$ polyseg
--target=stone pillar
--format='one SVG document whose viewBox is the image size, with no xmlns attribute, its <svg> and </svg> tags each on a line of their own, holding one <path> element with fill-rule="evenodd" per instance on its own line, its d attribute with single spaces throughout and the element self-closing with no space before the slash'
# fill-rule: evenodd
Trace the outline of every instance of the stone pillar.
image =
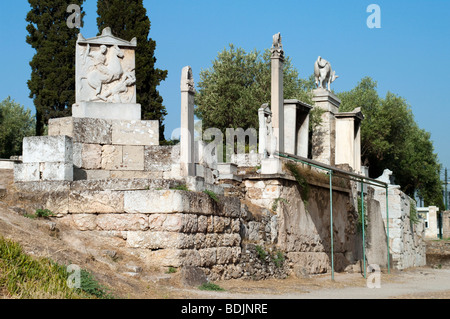
<svg viewBox="0 0 450 319">
<path fill-rule="evenodd" d="M 259 143 L 258 152 L 259 154 L 263 154 L 263 156 L 265 156 L 267 151 L 267 134 L 268 134 L 266 126 L 266 118 L 270 115 L 271 117 L 271 112 L 269 107 L 268 104 L 263 104 L 259 110 L 258 109 L 259 127 Z"/>
<path fill-rule="evenodd" d="M 359 107 L 352 112 L 344 112 L 335 114 L 336 121 L 335 164 L 348 164 L 356 172 L 361 172 L 361 121 L 365 118 L 361 112 Z"/>
<path fill-rule="evenodd" d="M 335 165 L 335 159 L 336 127 L 335 114 L 337 114 L 341 101 L 331 92 L 321 88 L 313 90 L 313 94 L 314 108 L 318 108 L 323 110 L 321 125 L 316 128 L 315 132 L 313 132 L 312 143 L 312 159 L 328 165 Z"/>
<path fill-rule="evenodd" d="M 428 226 L 425 232 L 425 237 L 428 238 L 433 239 L 437 239 L 439 234 L 438 225 L 438 214 L 439 208 L 434 206 L 429 206 L 428 217 Z"/>
<path fill-rule="evenodd" d="M 194 158 L 195 154 L 194 131 L 194 100 L 195 90 L 191 66 L 187 66 L 182 69 L 181 84 L 181 121 L 180 144 L 180 176 L 195 176 L 195 160 Z"/>
<path fill-rule="evenodd" d="M 272 122 L 274 132 L 277 142 L 276 150 L 280 152 L 284 152 L 284 102 L 283 79 L 284 51 L 281 42 L 281 36 L 279 33 L 274 36 L 274 40 L 271 52 L 271 100 Z"/>
<path fill-rule="evenodd" d="M 442 212 L 442 228 L 443 238 L 450 238 L 450 211 L 446 211 Z"/>
<path fill-rule="evenodd" d="M 285 141 L 284 146 L 285 152 L 291 154 L 304 157 L 308 157 L 309 136 L 309 113 L 312 108 L 313 107 L 298 100 L 292 99 L 294 100 L 284 100 L 284 137 Z"/>
</svg>

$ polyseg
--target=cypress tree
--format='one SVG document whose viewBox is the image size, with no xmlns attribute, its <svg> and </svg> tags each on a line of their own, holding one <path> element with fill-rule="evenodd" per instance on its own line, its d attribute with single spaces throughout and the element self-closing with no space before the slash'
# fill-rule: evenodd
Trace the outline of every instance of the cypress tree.
<svg viewBox="0 0 450 319">
<path fill-rule="evenodd" d="M 67 13 L 67 7 L 71 4 L 83 5 L 84 0 L 28 0 L 31 8 L 26 17 L 28 34 L 25 41 L 37 51 L 29 64 L 32 70 L 31 77 L 27 84 L 30 90 L 30 96 L 33 100 L 36 110 L 36 135 L 42 135 L 49 119 L 59 117 L 70 116 L 72 105 L 75 101 L 75 46 L 79 30 L 75 28 L 69 28 L 66 21 L 72 13 Z M 85 13 L 81 10 L 82 18 Z"/>
<path fill-rule="evenodd" d="M 151 24 L 142 0 L 98 0 L 97 5 L 97 23 L 99 30 L 99 35 L 105 27 L 110 27 L 114 36 L 130 41 L 133 37 L 137 37 L 136 60 L 136 79 L 137 103 L 140 103 L 142 107 L 142 120 L 160 120 L 160 139 L 164 140 L 164 127 L 163 122 L 167 112 L 162 99 L 157 88 L 161 81 L 165 81 L 168 71 L 155 68 L 156 59 L 154 55 L 156 42 L 149 37 Z"/>
</svg>

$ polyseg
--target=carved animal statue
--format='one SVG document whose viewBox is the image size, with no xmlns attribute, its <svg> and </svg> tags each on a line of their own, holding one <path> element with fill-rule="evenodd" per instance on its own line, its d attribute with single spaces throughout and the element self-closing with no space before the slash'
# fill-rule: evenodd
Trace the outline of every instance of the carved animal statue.
<svg viewBox="0 0 450 319">
<path fill-rule="evenodd" d="M 382 182 L 389 184 L 391 184 L 391 175 L 394 173 L 391 170 L 387 169 L 385 169 L 382 175 L 376 179 Z"/>
<path fill-rule="evenodd" d="M 314 66 L 314 70 L 316 86 L 321 88 L 326 89 L 331 92 L 331 83 L 333 83 L 339 76 L 336 75 L 335 71 L 333 71 L 329 62 L 319 56 Z"/>
<path fill-rule="evenodd" d="M 281 41 L 282 41 L 281 33 L 278 33 L 273 36 L 273 42 L 272 49 L 281 49 L 282 47 Z"/>
<path fill-rule="evenodd" d="M 86 77 L 82 77 L 81 80 L 87 80 L 89 86 L 96 90 L 96 97 L 102 100 L 106 101 L 106 97 L 102 95 L 102 89 L 104 84 L 108 84 L 120 79 L 123 75 L 123 71 L 121 63 L 121 59 L 125 56 L 123 52 L 118 45 L 115 45 L 110 48 L 113 50 L 113 54 L 109 55 L 112 57 L 106 62 L 106 57 L 98 58 L 100 54 L 106 55 L 106 50 L 103 49 L 103 52 L 96 52 L 97 56 L 90 54 L 90 47 L 88 47 L 87 55 L 94 59 L 94 63 Z M 81 83 L 80 91 L 82 88 L 82 81 Z"/>
</svg>

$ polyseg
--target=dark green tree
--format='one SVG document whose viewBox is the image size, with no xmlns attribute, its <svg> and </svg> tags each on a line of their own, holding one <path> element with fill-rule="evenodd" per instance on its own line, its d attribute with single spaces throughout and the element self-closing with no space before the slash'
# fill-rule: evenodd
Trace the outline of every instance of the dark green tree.
<svg viewBox="0 0 450 319">
<path fill-rule="evenodd" d="M 142 107 L 142 120 L 160 120 L 160 139 L 164 140 L 164 127 L 163 123 L 167 112 L 157 88 L 161 82 L 167 78 L 168 71 L 155 68 L 156 59 L 154 54 L 156 46 L 156 42 L 149 37 L 151 24 L 142 0 L 98 0 L 97 5 L 97 22 L 99 33 L 106 27 L 110 27 L 114 36 L 130 41 L 133 37 L 137 37 L 136 60 L 136 77 L 137 103 L 140 103 Z"/>
<path fill-rule="evenodd" d="M 24 137 L 31 136 L 35 134 L 35 120 L 30 110 L 26 110 L 23 106 L 15 102 L 9 97 L 0 103 L 0 158 L 8 159 L 12 156 L 22 155 L 22 142 Z"/>
<path fill-rule="evenodd" d="M 67 21 L 71 13 L 66 11 L 69 4 L 75 4 L 80 6 L 82 16 L 84 15 L 81 6 L 85 0 L 28 0 L 31 8 L 26 17 L 28 35 L 25 41 L 37 51 L 30 63 L 32 71 L 28 86 L 30 90 L 30 96 L 33 100 L 36 110 L 36 135 L 44 134 L 44 128 L 50 118 L 70 116 L 72 105 L 75 101 L 75 46 L 79 30 L 75 28 L 68 28 Z"/>
<path fill-rule="evenodd" d="M 431 135 L 418 127 L 410 107 L 405 99 L 390 92 L 387 93 L 385 98 L 379 97 L 377 90 L 377 83 L 370 78 L 370 76 L 362 79 L 355 88 L 347 92 L 342 92 L 338 94 L 342 102 L 340 112 L 350 111 L 357 107 L 361 107 L 361 110 L 365 117 L 361 127 L 361 148 L 363 165 L 369 166 L 369 175 L 375 178 L 381 175 L 384 169 L 388 168 L 394 172 L 395 182 L 400 185 L 405 193 L 412 197 L 416 191 L 424 200 L 426 205 L 435 205 L 443 208 L 442 191 L 442 186 L 439 179 L 440 165 L 431 140 Z"/>
</svg>

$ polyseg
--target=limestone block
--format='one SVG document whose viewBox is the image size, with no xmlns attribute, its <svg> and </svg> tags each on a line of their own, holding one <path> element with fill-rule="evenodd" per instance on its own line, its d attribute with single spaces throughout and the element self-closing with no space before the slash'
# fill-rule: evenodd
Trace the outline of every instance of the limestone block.
<svg viewBox="0 0 450 319">
<path fill-rule="evenodd" d="M 111 178 L 120 179 L 150 179 L 152 180 L 157 179 L 162 180 L 163 176 L 162 172 L 157 172 L 137 171 L 111 171 Z"/>
<path fill-rule="evenodd" d="M 194 232 L 191 230 L 194 230 L 192 225 L 188 225 L 195 223 L 191 220 L 196 217 L 196 215 L 178 214 L 151 214 L 149 220 L 150 230 L 155 231 L 183 232 Z"/>
<path fill-rule="evenodd" d="M 82 167 L 83 163 L 82 160 L 82 156 L 83 144 L 81 143 L 75 143 L 74 141 L 73 146 L 73 162 L 74 168 L 78 169 Z"/>
<path fill-rule="evenodd" d="M 77 215 L 72 215 L 72 220 L 76 228 L 81 231 L 92 231 L 97 229 L 97 216 L 94 214 L 75 214 Z"/>
<path fill-rule="evenodd" d="M 268 174 L 266 175 L 274 174 L 278 174 L 282 173 L 282 164 L 280 160 L 276 158 L 268 158 L 270 159 L 265 159 L 261 160 L 261 174 Z"/>
<path fill-rule="evenodd" d="M 226 247 L 230 247 L 239 246 L 241 241 L 241 236 L 238 234 L 223 234 L 221 237 L 221 241 L 222 242 L 218 243 L 218 246 Z"/>
<path fill-rule="evenodd" d="M 184 267 L 188 266 L 192 266 L 197 267 L 201 266 L 201 257 L 198 251 L 194 250 L 181 250 L 180 252 L 180 256 L 181 262 Z"/>
<path fill-rule="evenodd" d="M 205 235 L 204 246 L 205 247 L 217 247 L 217 245 L 219 238 L 219 234 L 215 233 L 208 233 Z"/>
<path fill-rule="evenodd" d="M 220 201 L 224 203 L 222 212 L 223 216 L 228 217 L 237 218 L 241 217 L 241 203 L 239 198 L 235 197 L 222 197 Z"/>
<path fill-rule="evenodd" d="M 102 214 L 98 216 L 96 221 L 97 223 L 97 227 L 102 230 L 106 230 L 111 231 L 111 230 L 120 231 L 143 231 L 148 229 L 149 225 L 148 219 L 147 215 L 139 214 Z"/>
<path fill-rule="evenodd" d="M 99 144 L 106 145 L 112 143 L 112 138 L 111 121 L 93 118 L 83 118 L 65 117 L 67 118 L 49 119 L 49 136 L 62 135 L 66 135 L 72 137 L 74 143 Z"/>
<path fill-rule="evenodd" d="M 69 164 L 61 162 L 57 163 L 47 162 L 43 162 L 45 163 L 40 163 L 40 170 L 41 180 L 52 181 L 73 181 L 73 164 Z"/>
<path fill-rule="evenodd" d="M 59 118 L 49 119 L 48 126 L 48 135 L 51 136 L 55 136 L 64 135 L 73 137 L 73 118 L 71 117 L 65 117 L 63 118 Z"/>
<path fill-rule="evenodd" d="M 26 182 L 39 181 L 40 179 L 40 167 L 39 163 L 26 163 L 22 164 L 15 164 L 14 167 L 14 178 L 15 182 Z"/>
<path fill-rule="evenodd" d="M 217 264 L 228 264 L 235 263 L 239 260 L 240 254 L 240 248 L 238 249 L 233 248 L 229 247 L 218 247 L 217 250 Z"/>
<path fill-rule="evenodd" d="M 208 217 L 206 216 L 200 215 L 199 217 L 198 215 L 197 224 L 198 226 L 197 231 L 203 233 L 205 233 L 207 231 L 208 223 Z"/>
<path fill-rule="evenodd" d="M 218 170 L 220 175 L 237 174 L 237 164 L 229 163 L 218 163 L 217 166 L 217 170 Z"/>
<path fill-rule="evenodd" d="M 331 264 L 331 263 L 327 254 L 323 252 L 288 252 L 287 255 L 288 260 L 294 264 L 294 271 L 297 273 L 309 274 L 313 274 L 326 273 Z"/>
<path fill-rule="evenodd" d="M 32 182 L 19 182 L 15 183 L 15 187 L 20 191 L 28 193 L 62 193 L 70 191 L 71 182 L 67 181 L 36 181 Z"/>
<path fill-rule="evenodd" d="M 130 146 L 126 145 L 128 146 L 123 146 L 123 157 L 121 169 L 124 170 L 130 170 L 135 171 L 144 170 L 144 146 Z"/>
<path fill-rule="evenodd" d="M 123 158 L 123 148 L 122 146 L 112 145 L 104 145 L 102 148 L 102 153 L 101 168 L 105 170 L 115 170 L 120 169 L 122 164 Z"/>
<path fill-rule="evenodd" d="M 129 213 L 188 213 L 211 214 L 213 210 L 211 201 L 207 200 L 208 195 L 184 191 L 168 190 L 150 190 L 146 191 L 138 191 L 124 192 L 124 203 L 125 211 Z"/>
<path fill-rule="evenodd" d="M 89 118 L 109 120 L 141 120 L 141 105 L 134 103 L 111 103 L 89 102 L 80 102 L 73 105 L 72 108 L 72 116 L 75 118 Z"/>
<path fill-rule="evenodd" d="M 123 145 L 159 145 L 159 121 L 136 121 L 114 120 L 112 123 L 112 144 Z"/>
<path fill-rule="evenodd" d="M 101 167 L 102 155 L 102 146 L 99 144 L 82 144 L 82 163 L 81 167 L 85 169 L 100 169 Z"/>
<path fill-rule="evenodd" d="M 166 179 L 173 179 L 182 180 L 183 178 L 180 174 L 180 170 L 181 168 L 180 163 L 174 163 L 176 164 L 171 164 L 171 169 L 168 171 L 163 172 L 163 178 Z"/>
<path fill-rule="evenodd" d="M 46 203 L 44 205 L 45 208 L 50 210 L 51 211 L 59 217 L 68 214 L 69 210 L 69 192 L 67 191 L 62 191 L 58 192 L 52 191 L 54 192 L 44 193 L 47 195 L 42 196 L 42 201 Z"/>
<path fill-rule="evenodd" d="M 206 235 L 203 233 L 198 233 L 194 234 L 194 248 L 197 249 L 201 249 L 206 248 L 205 241 L 206 243 Z"/>
<path fill-rule="evenodd" d="M 120 213 L 124 212 L 124 192 L 106 190 L 104 191 L 74 191 L 70 193 L 69 202 L 69 213 Z"/>
<path fill-rule="evenodd" d="M 174 150 L 174 146 L 156 146 L 145 146 L 144 152 L 145 164 L 145 171 L 170 171 L 172 168 L 172 166 L 175 162 L 173 155 Z"/>
<path fill-rule="evenodd" d="M 193 248 L 194 244 L 194 237 L 182 233 L 172 232 L 144 231 L 129 231 L 127 235 L 127 243 L 128 247 L 136 248 L 157 249 L 175 248 L 180 249 L 189 249 Z"/>
<path fill-rule="evenodd" d="M 144 146 L 130 146 L 108 145 L 104 145 L 102 148 L 101 168 L 107 170 L 140 171 L 144 170 Z"/>
<path fill-rule="evenodd" d="M 225 222 L 223 217 L 216 216 L 212 216 L 214 220 L 213 221 L 213 231 L 217 233 L 221 233 L 224 232 L 225 228 Z"/>
<path fill-rule="evenodd" d="M 277 185 L 267 185 L 263 191 L 262 196 L 262 198 L 268 198 L 275 199 L 280 197 L 281 195 L 281 187 Z"/>
<path fill-rule="evenodd" d="M 89 180 L 104 180 L 112 178 L 114 178 L 112 175 L 112 171 L 106 170 L 89 170 L 81 169 L 74 167 L 74 180 L 76 181 Z"/>
<path fill-rule="evenodd" d="M 62 162 L 72 164 L 73 162 L 73 143 L 71 138 L 67 136 L 40 136 L 38 137 L 25 137 L 23 141 L 23 163 L 57 162 Z"/>
<path fill-rule="evenodd" d="M 201 249 L 198 251 L 200 255 L 201 261 L 201 266 L 204 267 L 210 267 L 215 265 L 217 261 L 217 249 L 215 248 L 204 248 L 206 249 Z"/>
<path fill-rule="evenodd" d="M 152 266 L 161 267 L 179 267 L 183 266 L 183 261 L 186 254 L 183 250 L 179 249 L 158 249 L 160 250 L 150 251 L 149 252 L 146 259 L 147 264 Z"/>
</svg>

